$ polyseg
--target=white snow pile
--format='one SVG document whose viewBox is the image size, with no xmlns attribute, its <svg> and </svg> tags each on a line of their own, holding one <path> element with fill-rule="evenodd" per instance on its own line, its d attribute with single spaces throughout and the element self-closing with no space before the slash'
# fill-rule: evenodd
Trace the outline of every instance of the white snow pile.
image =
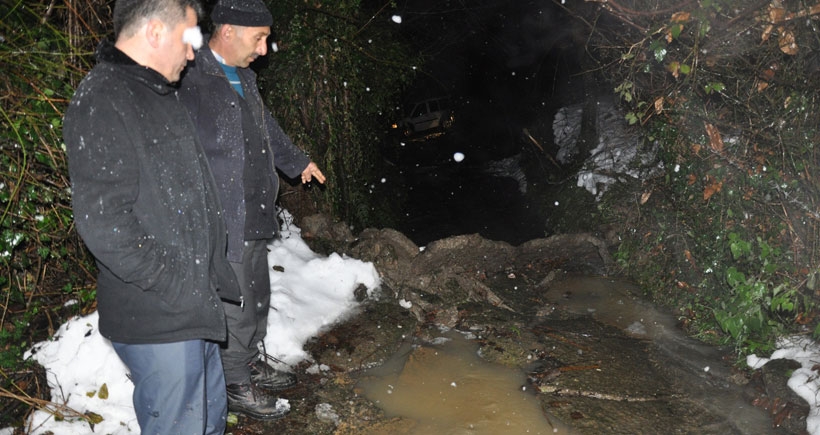
<svg viewBox="0 0 820 435">
<path fill-rule="evenodd" d="M 813 435 L 820 435 L 820 403 L 818 403 L 820 387 L 820 376 L 815 368 L 820 362 L 820 345 L 809 337 L 801 336 L 781 338 L 777 344 L 777 350 L 768 358 L 759 357 L 753 354 L 747 357 L 747 365 L 754 369 L 759 369 L 772 360 L 779 359 L 790 359 L 800 363 L 801 367 L 793 372 L 787 384 L 794 392 L 808 403 L 810 408 L 807 420 L 807 432 Z"/>
<path fill-rule="evenodd" d="M 98 328 L 98 312 L 82 317 L 76 317 L 63 324 L 51 340 L 35 344 L 24 357 L 34 359 L 46 369 L 53 405 L 46 410 L 37 410 L 30 418 L 25 432 L 31 434 L 85 435 L 95 433 L 119 435 L 140 433 L 132 403 L 133 385 L 128 376 L 127 370 L 114 351 L 109 341 L 100 335 Z M 335 254 L 325 257 L 312 252 L 300 237 L 300 230 L 292 224 L 292 217 L 284 211 L 286 223 L 282 238 L 269 245 L 268 259 L 271 281 L 271 301 L 265 345 L 267 353 L 290 365 L 313 358 L 303 350 L 304 342 L 355 312 L 358 306 L 353 292 L 361 285 L 366 287 L 368 296 L 377 297 L 374 293 L 381 282 L 374 265 Z M 57 409 L 62 405 L 80 413 L 99 416 L 98 422 L 92 426 L 66 409 Z M 322 405 L 315 411 L 325 419 L 335 421 L 333 409 Z M 0 429 L 0 435 L 12 434 L 12 428 Z M 58 410 L 63 418 L 54 418 Z"/>
</svg>

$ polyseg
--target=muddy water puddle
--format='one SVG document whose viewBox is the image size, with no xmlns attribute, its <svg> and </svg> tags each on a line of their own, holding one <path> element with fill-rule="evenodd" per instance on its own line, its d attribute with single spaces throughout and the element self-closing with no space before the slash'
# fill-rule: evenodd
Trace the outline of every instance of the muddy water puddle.
<svg viewBox="0 0 820 435">
<path fill-rule="evenodd" d="M 525 388 L 525 376 L 521 371 L 486 362 L 477 353 L 478 345 L 455 332 L 450 332 L 435 345 L 407 346 L 386 364 L 370 371 L 360 380 L 359 385 L 368 399 L 374 402 L 390 417 L 402 417 L 409 420 L 411 427 L 407 434 L 429 435 L 434 434 L 449 435 L 474 434 L 478 435 L 515 434 L 569 434 L 566 428 L 543 412 L 536 396 Z"/>
</svg>

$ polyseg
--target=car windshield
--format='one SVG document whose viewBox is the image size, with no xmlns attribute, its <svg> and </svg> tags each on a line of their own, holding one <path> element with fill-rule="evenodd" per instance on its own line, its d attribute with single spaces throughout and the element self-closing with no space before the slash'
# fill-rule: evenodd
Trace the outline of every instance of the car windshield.
<svg viewBox="0 0 820 435">
<path fill-rule="evenodd" d="M 429 113 L 436 112 L 447 109 L 449 106 L 447 98 L 435 98 L 418 102 L 412 106 L 412 110 L 407 113 L 409 113 L 408 117 L 413 118 L 419 117 Z"/>
</svg>

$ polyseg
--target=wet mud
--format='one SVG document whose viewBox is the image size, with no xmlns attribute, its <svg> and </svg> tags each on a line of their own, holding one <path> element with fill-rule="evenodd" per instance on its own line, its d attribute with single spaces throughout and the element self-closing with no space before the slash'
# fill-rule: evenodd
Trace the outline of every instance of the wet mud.
<svg viewBox="0 0 820 435">
<path fill-rule="evenodd" d="M 312 340 L 305 346 L 314 359 L 294 368 L 300 380 L 298 387 L 280 394 L 291 402 L 292 411 L 286 418 L 273 422 L 258 422 L 240 416 L 229 432 L 233 434 L 414 434 L 425 425 L 409 412 L 383 410 L 362 385 L 363 379 L 373 376 L 374 371 L 409 348 L 429 350 L 448 345 L 442 338 L 450 331 L 459 331 L 473 342 L 482 361 L 520 372 L 522 383 L 509 383 L 510 391 L 526 391 L 538 404 L 546 420 L 547 433 L 610 434 L 799 434 L 805 427 L 805 408 L 784 392 L 770 393 L 769 384 L 785 383 L 787 372 L 769 373 L 770 379 L 733 367 L 729 351 L 702 346 L 678 332 L 668 333 L 667 329 L 677 330 L 673 318 L 654 317 L 628 284 L 601 275 L 604 261 L 596 254 L 601 251 L 584 236 L 561 236 L 550 250 L 551 239 L 516 248 L 501 242 L 489 242 L 477 236 L 453 238 L 431 246 L 411 260 L 413 245 L 400 237 L 379 239 L 364 234 L 351 252 L 375 263 L 386 281 L 378 297 L 363 301 L 360 312 Z M 624 319 L 622 313 L 607 317 L 587 301 L 574 305 L 568 302 L 578 298 L 589 288 L 606 293 L 602 306 L 633 304 L 635 319 Z M 440 433 L 481 434 L 480 428 L 456 427 Z M 425 354 L 419 354 L 404 363 L 415 370 Z"/>
</svg>

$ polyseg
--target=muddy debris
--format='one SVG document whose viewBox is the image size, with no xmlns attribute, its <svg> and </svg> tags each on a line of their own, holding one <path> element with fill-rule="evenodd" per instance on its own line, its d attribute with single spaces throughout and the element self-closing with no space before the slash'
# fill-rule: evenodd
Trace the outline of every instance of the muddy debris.
<svg viewBox="0 0 820 435">
<path fill-rule="evenodd" d="M 300 223 L 304 240 L 317 252 L 337 252 L 374 263 L 384 282 L 377 294 L 362 301 L 358 312 L 308 342 L 305 348 L 314 359 L 294 367 L 300 381 L 296 388 L 281 394 L 291 403 L 291 414 L 276 422 L 257 422 L 241 416 L 229 429 L 231 434 L 412 434 L 417 422 L 407 418 L 386 416 L 380 408 L 366 398 L 357 383 L 363 372 L 383 364 L 403 346 L 434 341 L 445 330 L 463 331 L 475 340 L 483 360 L 521 370 L 526 376 L 526 388 L 536 394 L 545 414 L 571 427 L 574 434 L 623 434 L 656 433 L 658 428 L 670 428 L 663 433 L 720 434 L 803 434 L 807 407 L 783 390 L 767 392 L 765 386 L 787 381 L 784 373 L 765 375 L 741 373 L 727 364 L 708 373 L 669 362 L 670 354 L 657 347 L 652 340 L 631 335 L 623 329 L 600 321 L 593 316 L 569 312 L 546 297 L 549 292 L 561 291 L 561 283 L 571 276 L 605 277 L 611 266 L 605 243 L 588 234 L 555 236 L 514 246 L 473 235 L 455 236 L 432 243 L 422 250 L 398 231 L 369 229 L 355 237 L 318 215 Z M 715 388 L 766 417 L 751 428 L 717 409 L 708 397 Z"/>
</svg>

